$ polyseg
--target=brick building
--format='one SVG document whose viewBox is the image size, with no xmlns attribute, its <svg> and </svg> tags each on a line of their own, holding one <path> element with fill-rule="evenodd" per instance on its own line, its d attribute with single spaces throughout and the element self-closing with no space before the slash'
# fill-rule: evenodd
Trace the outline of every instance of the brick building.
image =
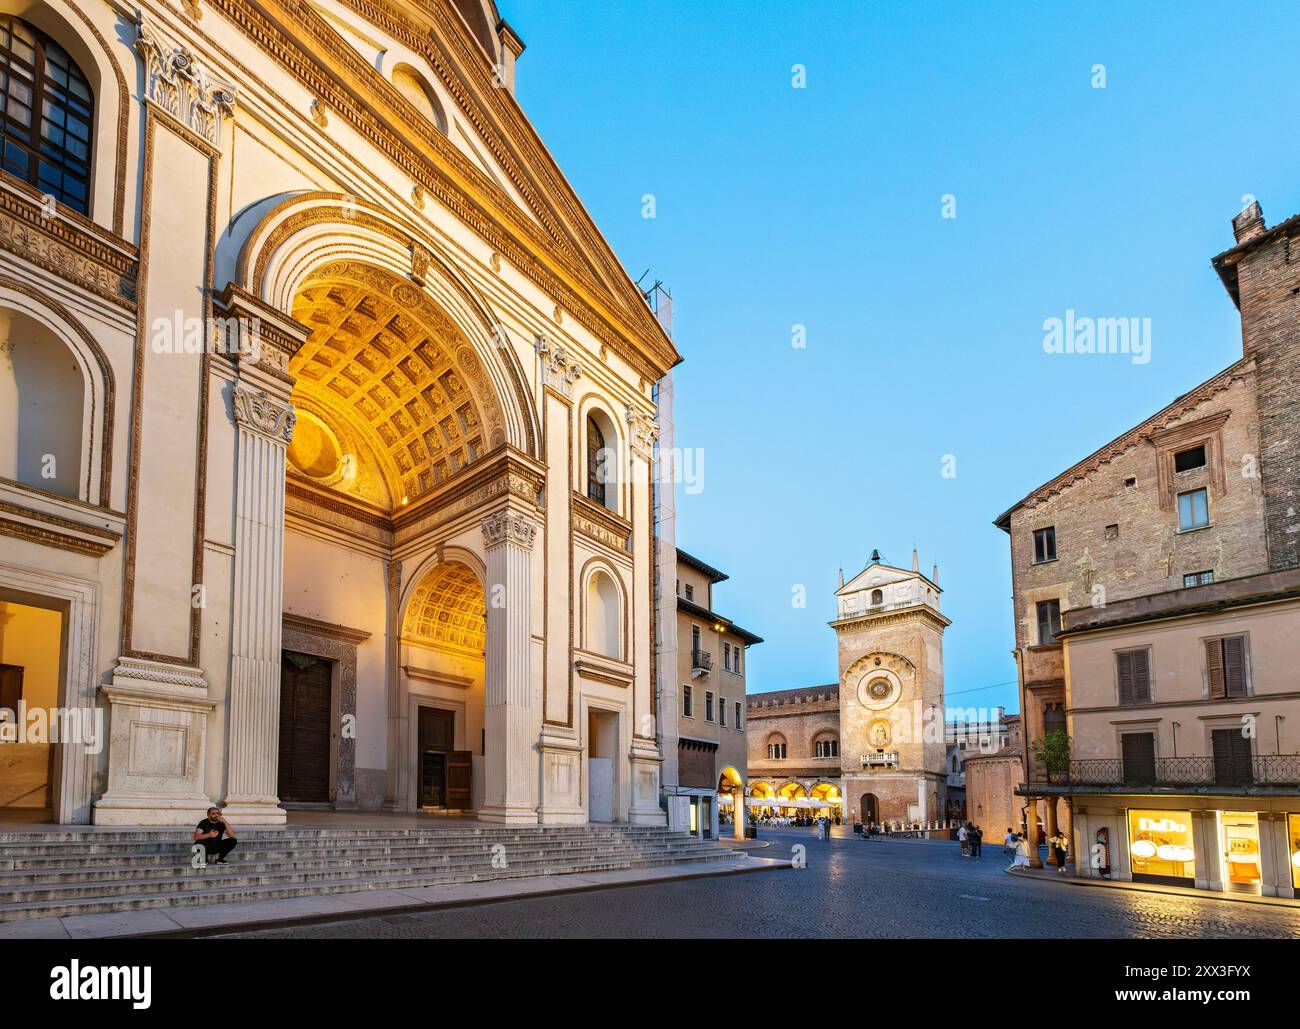
<svg viewBox="0 0 1300 1029">
<path fill-rule="evenodd" d="M 922 576 L 915 551 L 911 571 L 887 565 L 875 551 L 868 567 L 836 590 L 837 612 L 830 624 L 837 634 L 840 680 L 835 684 L 750 696 L 749 764 L 753 798 L 813 802 L 802 806 L 841 814 L 850 821 L 927 823 L 944 818 L 947 800 L 947 748 L 945 739 L 942 638 L 949 621 L 939 610 L 940 591 L 934 577 Z"/>
<path fill-rule="evenodd" d="M 1242 319 L 1242 358 L 1023 498 L 995 521 L 1010 535 L 1016 634 L 1028 785 L 1020 790 L 1030 807 L 1041 806 L 1049 833 L 1070 810 L 1078 819 L 1075 848 L 1100 845 L 1098 861 L 1083 862 L 1082 873 L 1177 881 L 1213 889 L 1248 885 L 1235 876 L 1253 847 L 1253 891 L 1290 895 L 1300 881 L 1287 871 L 1290 852 L 1300 852 L 1300 723 L 1286 731 L 1285 715 L 1298 709 L 1291 671 L 1300 652 L 1281 624 L 1300 610 L 1297 491 L 1300 486 L 1300 413 L 1296 405 L 1300 366 L 1300 216 L 1267 229 L 1257 203 L 1233 220 L 1236 245 L 1212 261 Z M 1033 744 L 1056 729 L 1070 735 L 1069 766 L 1044 767 Z"/>
</svg>

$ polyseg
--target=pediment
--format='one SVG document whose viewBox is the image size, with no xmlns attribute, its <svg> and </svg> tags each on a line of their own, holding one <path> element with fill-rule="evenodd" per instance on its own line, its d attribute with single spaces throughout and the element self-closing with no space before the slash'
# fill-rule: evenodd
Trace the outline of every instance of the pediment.
<svg viewBox="0 0 1300 1029">
<path fill-rule="evenodd" d="M 681 357 L 510 92 L 494 82 L 495 66 L 458 11 L 443 3 L 425 3 L 414 9 L 378 0 L 315 0 L 312 6 L 292 6 L 285 0 L 270 0 L 254 9 L 233 6 L 232 0 L 213 0 L 214 5 L 247 31 L 268 34 L 291 44 L 295 57 L 284 64 L 320 100 L 328 117 L 344 117 L 377 142 L 431 196 L 450 207 L 506 261 L 536 282 L 558 306 L 651 380 L 679 361 Z M 373 43 L 386 41 L 426 61 L 449 117 L 446 134 L 422 124 L 410 102 L 366 55 Z M 355 29 L 346 39 L 339 26 L 340 18 Z"/>
<path fill-rule="evenodd" d="M 836 591 L 836 596 L 844 596 L 857 592 L 917 578 L 918 574 L 878 563 L 869 566 Z"/>
</svg>

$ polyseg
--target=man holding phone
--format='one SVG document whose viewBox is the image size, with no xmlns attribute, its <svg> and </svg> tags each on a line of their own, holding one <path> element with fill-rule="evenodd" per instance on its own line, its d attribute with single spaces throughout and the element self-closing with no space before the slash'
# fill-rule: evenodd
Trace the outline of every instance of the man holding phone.
<svg viewBox="0 0 1300 1029">
<path fill-rule="evenodd" d="M 234 830 L 224 818 L 218 807 L 210 807 L 204 820 L 199 822 L 193 835 L 193 840 L 203 844 L 209 861 L 213 863 L 226 863 L 226 857 L 237 845 Z"/>
</svg>

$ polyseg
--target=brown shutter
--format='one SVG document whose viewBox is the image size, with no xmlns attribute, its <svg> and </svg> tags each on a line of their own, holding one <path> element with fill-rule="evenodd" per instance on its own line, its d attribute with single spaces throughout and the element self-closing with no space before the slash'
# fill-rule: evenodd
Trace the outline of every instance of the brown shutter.
<svg viewBox="0 0 1300 1029">
<path fill-rule="evenodd" d="M 1225 695 L 1225 684 L 1222 640 L 1211 640 L 1206 642 L 1206 652 L 1209 695 L 1209 699 L 1222 699 Z"/>
<path fill-rule="evenodd" d="M 1147 733 L 1126 733 L 1121 736 L 1123 778 L 1124 784 L 1149 785 L 1156 783 L 1155 734 Z"/>
<path fill-rule="evenodd" d="M 1246 693 L 1246 683 L 1244 653 L 1244 637 L 1236 636 L 1223 638 L 1223 673 L 1226 697 L 1244 697 Z"/>
<path fill-rule="evenodd" d="M 1134 683 L 1133 652 L 1122 652 L 1116 655 L 1117 659 L 1119 703 L 1123 705 L 1135 703 L 1134 690 Z"/>
<path fill-rule="evenodd" d="M 1133 702 L 1138 704 L 1151 703 L 1150 674 L 1150 655 L 1148 651 L 1132 651 L 1133 689 Z"/>
<path fill-rule="evenodd" d="M 1244 736 L 1241 729 L 1212 729 L 1211 739 L 1215 772 L 1215 784 L 1231 786 L 1249 785 L 1253 780 L 1253 764 L 1250 738 Z"/>
</svg>

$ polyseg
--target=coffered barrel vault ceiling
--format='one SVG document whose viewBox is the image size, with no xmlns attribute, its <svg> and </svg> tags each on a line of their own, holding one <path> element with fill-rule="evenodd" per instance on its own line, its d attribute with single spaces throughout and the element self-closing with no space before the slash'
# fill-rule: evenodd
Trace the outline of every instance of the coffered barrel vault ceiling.
<svg viewBox="0 0 1300 1029">
<path fill-rule="evenodd" d="M 475 574 L 464 564 L 451 562 L 432 569 L 422 580 L 412 596 L 406 613 L 403 634 L 407 638 L 434 646 L 463 651 L 482 656 L 486 647 L 485 593 Z"/>
<path fill-rule="evenodd" d="M 294 301 L 293 317 L 313 331 L 291 363 L 290 371 L 297 379 L 294 398 L 328 425 L 347 449 L 347 439 L 363 439 L 362 453 L 350 455 L 357 464 L 376 463 L 393 507 L 414 500 L 460 472 L 504 440 L 500 414 L 472 347 L 450 319 L 416 287 L 367 268 L 368 284 L 357 280 L 363 269 L 350 265 L 325 270 L 325 274 L 306 283 Z M 361 493 L 346 475 L 324 484 L 345 492 Z M 359 468 L 353 478 L 366 479 L 369 468 Z M 316 469 L 299 466 L 298 470 L 312 478 Z"/>
</svg>

